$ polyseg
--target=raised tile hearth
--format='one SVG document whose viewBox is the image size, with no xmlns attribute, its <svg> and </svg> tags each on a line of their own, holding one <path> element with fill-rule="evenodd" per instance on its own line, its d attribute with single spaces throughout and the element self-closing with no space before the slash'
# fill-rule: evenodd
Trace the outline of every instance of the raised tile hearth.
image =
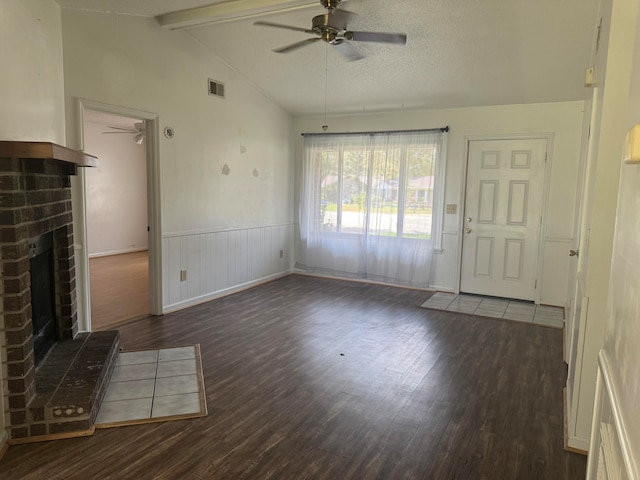
<svg viewBox="0 0 640 480">
<path fill-rule="evenodd" d="M 36 371 L 36 395 L 28 406 L 26 422 L 29 426 L 28 437 L 65 435 L 72 432 L 81 433 L 90 432 L 93 427 L 110 378 L 116 362 L 119 348 L 119 336 L 117 330 L 91 333 L 81 333 L 74 339 L 57 343 Z"/>
</svg>

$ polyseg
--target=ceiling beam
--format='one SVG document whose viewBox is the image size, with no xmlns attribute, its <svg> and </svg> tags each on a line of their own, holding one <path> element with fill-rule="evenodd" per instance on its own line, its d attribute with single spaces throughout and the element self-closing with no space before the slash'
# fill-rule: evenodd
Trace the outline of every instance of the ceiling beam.
<svg viewBox="0 0 640 480">
<path fill-rule="evenodd" d="M 157 16 L 156 19 L 161 26 L 174 30 L 198 27 L 244 19 L 262 16 L 268 14 L 291 11 L 314 6 L 320 6 L 319 0 L 237 0 L 228 2 L 219 3 L 207 6 L 173 12 Z"/>
</svg>

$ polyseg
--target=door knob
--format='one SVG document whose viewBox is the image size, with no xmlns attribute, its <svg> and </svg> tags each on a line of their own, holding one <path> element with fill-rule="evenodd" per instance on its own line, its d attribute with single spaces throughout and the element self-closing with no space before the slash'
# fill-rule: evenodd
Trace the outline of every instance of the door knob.
<svg viewBox="0 0 640 480">
<path fill-rule="evenodd" d="M 472 220 L 472 218 L 470 217 L 468 217 L 465 219 L 467 223 L 470 223 Z"/>
<path fill-rule="evenodd" d="M 569 256 L 573 257 L 574 256 L 578 257 L 579 255 L 579 250 L 570 250 L 569 252 Z"/>
<path fill-rule="evenodd" d="M 465 233 L 471 233 L 472 230 L 470 229 L 472 228 L 466 227 L 465 229 Z"/>
</svg>

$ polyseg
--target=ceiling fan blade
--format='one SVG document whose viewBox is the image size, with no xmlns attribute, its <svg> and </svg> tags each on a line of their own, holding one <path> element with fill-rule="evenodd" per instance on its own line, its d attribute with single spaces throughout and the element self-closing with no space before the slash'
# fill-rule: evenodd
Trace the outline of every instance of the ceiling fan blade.
<svg viewBox="0 0 640 480">
<path fill-rule="evenodd" d="M 123 127 L 109 126 L 108 124 L 107 128 L 127 132 L 134 132 L 137 131 L 129 127 Z M 108 132 L 111 133 L 118 133 L 116 132 Z"/>
<path fill-rule="evenodd" d="M 277 49 L 272 51 L 278 53 L 287 53 L 297 49 L 315 42 L 321 40 L 320 36 L 315 38 L 311 38 Z"/>
<path fill-rule="evenodd" d="M 407 36 L 403 33 L 391 33 L 369 32 L 346 32 L 344 37 L 354 41 L 356 41 L 401 44 L 406 44 Z"/>
<path fill-rule="evenodd" d="M 313 33 L 308 30 L 308 29 L 297 27 L 291 26 L 275 23 L 263 21 L 258 21 L 254 22 L 254 24 L 255 25 L 265 26 L 278 28 L 301 32 L 306 33 Z"/>
<path fill-rule="evenodd" d="M 347 41 L 343 40 L 338 43 L 334 43 L 332 44 L 335 49 L 348 61 L 355 61 L 364 58 L 364 56 L 360 54 L 354 46 Z"/>
</svg>

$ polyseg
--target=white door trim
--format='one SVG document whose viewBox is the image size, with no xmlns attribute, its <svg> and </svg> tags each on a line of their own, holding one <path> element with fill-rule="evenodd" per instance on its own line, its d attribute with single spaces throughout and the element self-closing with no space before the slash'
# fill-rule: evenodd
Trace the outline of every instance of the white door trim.
<svg viewBox="0 0 640 480">
<path fill-rule="evenodd" d="M 461 207 L 458 217 L 458 248 L 456 262 L 457 281 L 455 287 L 455 294 L 460 292 L 462 269 L 462 252 L 464 220 L 464 208 L 466 197 L 469 145 L 471 141 L 546 139 L 547 143 L 546 158 L 543 183 L 542 220 L 538 245 L 538 256 L 536 270 L 536 276 L 538 283 L 535 293 L 535 303 L 540 304 L 541 285 L 539 281 L 542 277 L 544 246 L 544 241 L 546 237 L 548 202 L 554 141 L 554 133 L 544 133 L 506 134 L 474 135 L 464 135 L 463 165 L 460 194 L 458 202 Z"/>
<path fill-rule="evenodd" d="M 147 214 L 149 225 L 148 247 L 149 257 L 149 306 L 151 315 L 162 315 L 162 265 L 160 176 L 159 159 L 159 119 L 157 114 L 140 110 L 98 102 L 86 99 L 77 99 L 77 123 L 76 127 L 79 141 L 79 149 L 84 149 L 83 122 L 85 108 L 92 110 L 146 120 L 146 128 L 147 198 Z M 77 224 L 82 230 L 74 233 L 81 242 L 82 247 L 80 255 L 76 252 L 76 262 L 80 266 L 76 270 L 76 281 L 82 285 L 85 294 L 83 298 L 78 297 L 78 303 L 82 302 L 86 316 L 86 329 L 91 330 L 91 310 L 88 268 L 88 260 L 86 221 L 86 183 L 83 169 L 79 169 L 79 176 L 81 192 L 74 207 L 79 218 Z"/>
</svg>

